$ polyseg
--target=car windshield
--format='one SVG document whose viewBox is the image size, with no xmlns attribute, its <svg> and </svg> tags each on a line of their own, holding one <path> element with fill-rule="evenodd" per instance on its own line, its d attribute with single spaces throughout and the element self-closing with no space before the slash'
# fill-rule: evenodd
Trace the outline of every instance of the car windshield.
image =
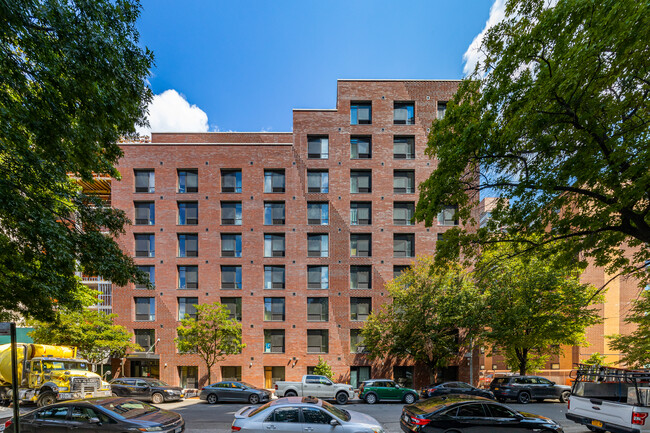
<svg viewBox="0 0 650 433">
<path fill-rule="evenodd" d="M 43 367 L 44 371 L 67 370 L 87 370 L 87 363 L 83 362 L 69 361 L 43 361 Z"/>
<path fill-rule="evenodd" d="M 271 404 L 271 402 L 269 402 L 257 408 L 249 413 L 248 416 L 251 417 L 259 413 L 268 408 Z"/>
<path fill-rule="evenodd" d="M 168 384 L 160 380 L 148 380 L 147 383 L 151 386 L 169 386 Z"/>
<path fill-rule="evenodd" d="M 144 402 L 133 400 L 129 400 L 125 401 L 109 401 L 101 404 L 102 407 L 124 418 L 129 419 L 136 418 L 148 413 L 159 411 L 159 409 Z"/>
<path fill-rule="evenodd" d="M 340 409 L 324 401 L 322 401 L 322 408 L 339 418 L 345 421 L 350 421 L 351 417 L 349 412 L 343 409 Z"/>
</svg>

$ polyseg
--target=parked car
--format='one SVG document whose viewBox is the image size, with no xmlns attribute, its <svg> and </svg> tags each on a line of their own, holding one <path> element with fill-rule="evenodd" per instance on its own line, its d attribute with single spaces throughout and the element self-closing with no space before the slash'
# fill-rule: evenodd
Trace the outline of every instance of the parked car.
<svg viewBox="0 0 650 433">
<path fill-rule="evenodd" d="M 129 398 L 107 397 L 67 401 L 44 407 L 20 416 L 20 428 L 22 433 L 59 433 L 71 431 L 78 433 L 116 432 L 135 431 L 156 431 L 162 433 L 182 433 L 185 429 L 185 422 L 180 414 L 170 411 L 160 409 L 147 403 Z M 13 424 L 6 428 L 5 432 L 14 433 Z"/>
<path fill-rule="evenodd" d="M 457 433 L 474 432 L 508 432 L 515 433 L 533 431 L 548 433 L 563 433 L 563 429 L 554 421 L 545 417 L 528 413 L 518 412 L 504 405 L 482 397 L 449 394 L 448 396 L 434 397 L 403 407 L 400 423 L 402 431 L 406 433 L 430 433 L 453 432 Z"/>
<path fill-rule="evenodd" d="M 218 402 L 234 402 L 232 401 L 247 402 L 254 404 L 268 402 L 271 396 L 269 392 L 246 383 L 242 382 L 224 381 L 215 383 L 202 388 L 199 397 L 202 400 L 206 400 L 209 404 L 214 404 Z"/>
<path fill-rule="evenodd" d="M 281 397 L 287 397 L 296 396 L 315 397 L 323 399 L 335 400 L 339 404 L 345 404 L 350 399 L 354 398 L 354 390 L 352 386 L 348 384 L 333 383 L 331 380 L 324 376 L 316 375 L 305 375 L 301 382 L 297 382 L 279 381 L 275 383 L 276 396 Z"/>
<path fill-rule="evenodd" d="M 426 398 L 450 394 L 463 394 L 480 396 L 494 400 L 495 396 L 491 391 L 477 388 L 470 385 L 464 382 L 445 382 L 431 385 L 422 389 L 421 394 L 422 398 Z"/>
<path fill-rule="evenodd" d="M 498 401 L 503 402 L 507 400 L 515 400 L 519 403 L 526 404 L 533 400 L 540 402 L 546 399 L 557 399 L 561 402 L 566 402 L 569 398 L 571 394 L 571 387 L 564 385 L 559 385 L 545 378 L 536 376 L 506 376 L 504 377 L 495 377 L 490 384 L 490 389 Z"/>
<path fill-rule="evenodd" d="M 317 398 L 305 397 L 289 397 L 275 400 L 258 407 L 247 406 L 238 411 L 232 424 L 231 431 L 245 433 L 252 432 L 273 431 L 273 433 L 289 433 L 304 432 L 323 433 L 327 432 L 348 433 L 384 433 L 380 423 L 371 416 L 357 412 L 341 409 Z"/>
<path fill-rule="evenodd" d="M 359 398 L 369 404 L 373 404 L 382 401 L 402 401 L 408 404 L 413 403 L 418 400 L 418 395 L 416 390 L 403 387 L 392 380 L 386 379 L 373 379 L 362 382 L 359 388 Z"/>
<path fill-rule="evenodd" d="M 155 404 L 172 401 L 181 400 L 184 396 L 182 388 L 171 386 L 164 382 L 157 379 L 147 378 L 120 378 L 115 379 L 110 382 L 113 396 L 134 398 L 134 399 L 151 401 Z"/>
</svg>

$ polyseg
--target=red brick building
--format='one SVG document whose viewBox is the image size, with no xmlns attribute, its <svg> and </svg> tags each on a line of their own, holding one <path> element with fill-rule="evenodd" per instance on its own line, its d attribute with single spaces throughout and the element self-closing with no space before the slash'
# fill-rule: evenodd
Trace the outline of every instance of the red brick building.
<svg viewBox="0 0 650 433">
<path fill-rule="evenodd" d="M 111 201 L 135 222 L 118 241 L 124 250 L 133 255 L 137 264 L 150 271 L 155 291 L 130 286 L 113 289 L 113 311 L 119 315 L 117 322 L 135 333 L 136 340 L 145 347 L 154 347 L 146 353 L 128 355 L 123 374 L 137 376 L 154 375 L 172 384 L 193 387 L 202 385 L 207 372 L 198 354 L 178 354 L 174 342 L 180 315 L 193 313 L 192 304 L 222 301 L 242 321 L 244 349 L 240 355 L 230 357 L 213 368 L 212 379 L 234 378 L 270 388 L 275 380 L 299 380 L 322 356 L 333 368 L 335 379 L 356 383 L 370 377 L 389 377 L 419 387 L 429 381 L 429 371 L 406 360 L 394 359 L 373 363 L 367 360 L 357 333 L 367 315 L 387 300 L 383 285 L 417 256 L 433 253 L 438 236 L 455 223 L 452 211 L 440 215 L 438 224 L 430 228 L 409 222 L 417 199 L 417 185 L 427 178 L 436 164 L 424 154 L 428 129 L 435 118 L 444 114 L 446 103 L 457 89 L 458 80 L 338 80 L 336 109 L 295 109 L 293 115 L 293 133 L 153 133 L 150 143 L 124 143 L 119 169 L 123 179 L 112 182 Z M 459 369 L 461 378 L 468 374 L 465 368 Z"/>
</svg>

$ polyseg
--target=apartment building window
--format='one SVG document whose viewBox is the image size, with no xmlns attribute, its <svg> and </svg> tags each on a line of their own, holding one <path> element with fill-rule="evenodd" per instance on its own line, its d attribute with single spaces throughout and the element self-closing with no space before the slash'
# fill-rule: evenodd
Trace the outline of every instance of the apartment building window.
<svg viewBox="0 0 650 433">
<path fill-rule="evenodd" d="M 242 257 L 242 237 L 240 233 L 231 234 L 221 233 L 221 257 Z"/>
<path fill-rule="evenodd" d="M 274 170 L 264 170 L 264 193 L 285 193 L 285 170 L 278 169 Z"/>
<path fill-rule="evenodd" d="M 411 233 L 407 233 L 397 234 L 397 233 L 393 235 L 394 239 L 394 257 L 415 257 L 415 234 Z"/>
<path fill-rule="evenodd" d="M 225 306 L 229 310 L 230 314 L 229 316 L 229 320 L 233 320 L 240 321 L 242 320 L 242 297 L 221 297 L 221 304 Z"/>
<path fill-rule="evenodd" d="M 372 254 L 372 245 L 371 234 L 359 234 L 355 233 L 350 235 L 350 257 L 370 257 Z"/>
<path fill-rule="evenodd" d="M 394 202 L 393 213 L 393 221 L 394 225 L 412 225 L 414 224 L 413 220 L 415 208 L 415 202 Z"/>
<path fill-rule="evenodd" d="M 437 104 L 437 119 L 443 119 L 445 115 L 447 107 L 447 102 L 445 101 L 438 101 Z"/>
<path fill-rule="evenodd" d="M 155 267 L 151 265 L 140 265 L 139 264 L 138 269 L 148 275 L 149 281 L 152 287 L 155 287 Z M 148 289 L 147 285 L 145 284 L 135 284 L 135 289 Z"/>
<path fill-rule="evenodd" d="M 266 329 L 268 330 L 264 330 L 264 353 L 285 353 L 285 330 L 270 330 Z"/>
<path fill-rule="evenodd" d="M 242 289 L 242 270 L 241 266 L 221 266 L 221 289 Z"/>
<path fill-rule="evenodd" d="M 285 202 L 264 202 L 264 225 L 285 225 Z"/>
<path fill-rule="evenodd" d="M 329 257 L 329 239 L 328 234 L 307 234 L 308 248 L 308 257 Z"/>
<path fill-rule="evenodd" d="M 198 202 L 178 202 L 178 225 L 198 225 Z"/>
<path fill-rule="evenodd" d="M 394 194 L 411 194 L 415 192 L 415 172 L 412 170 L 394 170 Z"/>
<path fill-rule="evenodd" d="M 184 290 L 191 290 L 198 289 L 198 266 L 194 265 L 183 265 L 178 267 L 178 288 Z"/>
<path fill-rule="evenodd" d="M 393 279 L 398 278 L 403 272 L 407 271 L 410 267 L 409 265 L 394 265 L 393 274 Z"/>
<path fill-rule="evenodd" d="M 329 285 L 328 266 L 311 265 L 307 267 L 308 269 L 308 289 L 328 289 Z"/>
<path fill-rule="evenodd" d="M 198 305 L 198 297 L 179 297 L 178 300 L 178 320 L 188 319 L 192 319 L 196 320 L 198 316 L 196 308 L 196 305 Z"/>
<path fill-rule="evenodd" d="M 398 137 L 394 137 L 393 152 L 394 159 L 415 159 L 415 140 L 413 136 L 407 137 Z"/>
<path fill-rule="evenodd" d="M 264 257 L 285 257 L 285 234 L 264 234 Z"/>
<path fill-rule="evenodd" d="M 135 321 L 155 321 L 155 298 L 151 297 L 134 297 L 135 307 Z"/>
<path fill-rule="evenodd" d="M 307 173 L 308 193 L 328 193 L 329 189 L 329 179 L 327 170 L 308 170 Z"/>
<path fill-rule="evenodd" d="M 155 238 L 153 234 L 134 234 L 135 242 L 135 253 L 136 257 L 155 257 Z"/>
<path fill-rule="evenodd" d="M 369 159 L 372 157 L 371 148 L 371 137 L 367 137 L 352 137 L 350 141 L 350 145 L 351 159 Z"/>
<path fill-rule="evenodd" d="M 264 300 L 264 321 L 285 321 L 285 298 L 275 297 L 265 297 Z"/>
<path fill-rule="evenodd" d="M 275 265 L 264 265 L 264 289 L 285 289 L 285 266 Z"/>
<path fill-rule="evenodd" d="M 362 101 L 360 102 L 351 102 L 351 125 L 364 124 L 372 124 L 372 109 L 371 102 L 367 101 Z"/>
<path fill-rule="evenodd" d="M 350 320 L 355 321 L 363 321 L 367 320 L 372 310 L 372 298 L 366 297 L 350 297 Z"/>
<path fill-rule="evenodd" d="M 442 211 L 438 215 L 438 225 L 458 225 L 459 221 L 457 215 L 458 206 L 454 205 L 452 206 L 445 206 Z"/>
<path fill-rule="evenodd" d="M 371 170 L 351 170 L 350 175 L 351 188 L 350 191 L 352 193 L 371 193 Z"/>
<path fill-rule="evenodd" d="M 437 241 L 443 241 L 444 237 L 444 233 L 437 233 Z"/>
<path fill-rule="evenodd" d="M 221 169 L 221 193 L 242 193 L 242 174 L 241 170 L 237 169 Z"/>
<path fill-rule="evenodd" d="M 242 202 L 221 202 L 221 225 L 242 225 Z"/>
<path fill-rule="evenodd" d="M 364 344 L 364 340 L 361 329 L 350 329 L 350 353 L 366 353 L 366 348 Z"/>
<path fill-rule="evenodd" d="M 154 170 L 149 170 L 146 169 L 142 170 L 134 170 L 135 180 L 135 193 L 151 193 L 155 192 L 155 174 Z"/>
<path fill-rule="evenodd" d="M 222 380 L 224 381 L 237 382 L 241 382 L 242 378 L 241 366 L 221 366 L 221 370 Z"/>
<path fill-rule="evenodd" d="M 371 202 L 350 202 L 350 219 L 351 225 L 371 225 L 371 213 L 372 206 Z"/>
<path fill-rule="evenodd" d="M 354 265 L 350 267 L 350 289 L 371 289 L 372 279 L 372 270 L 371 266 L 367 265 Z"/>
<path fill-rule="evenodd" d="M 198 192 L 198 170 L 194 169 L 189 170 L 178 170 L 178 193 L 194 193 Z"/>
<path fill-rule="evenodd" d="M 328 330 L 307 330 L 308 353 L 328 353 Z"/>
<path fill-rule="evenodd" d="M 315 321 L 324 322 L 328 321 L 328 297 L 308 297 L 307 300 L 307 305 L 308 321 Z"/>
<path fill-rule="evenodd" d="M 328 136 L 308 136 L 308 159 L 328 159 L 329 156 L 328 151 Z"/>
<path fill-rule="evenodd" d="M 154 202 L 134 202 L 135 214 L 135 225 L 155 225 L 155 206 Z"/>
<path fill-rule="evenodd" d="M 414 109 L 414 102 L 394 102 L 394 124 L 412 125 L 415 124 Z"/>
<path fill-rule="evenodd" d="M 178 257 L 198 257 L 198 234 L 178 234 Z"/>
<path fill-rule="evenodd" d="M 155 353 L 155 329 L 135 329 L 134 332 L 135 339 L 135 343 L 141 347 L 143 352 L 147 352 L 150 350 Z M 152 350 L 152 346 L 154 349 Z"/>
<path fill-rule="evenodd" d="M 329 225 L 329 207 L 327 202 L 308 202 L 307 206 L 308 222 L 309 225 Z"/>
</svg>

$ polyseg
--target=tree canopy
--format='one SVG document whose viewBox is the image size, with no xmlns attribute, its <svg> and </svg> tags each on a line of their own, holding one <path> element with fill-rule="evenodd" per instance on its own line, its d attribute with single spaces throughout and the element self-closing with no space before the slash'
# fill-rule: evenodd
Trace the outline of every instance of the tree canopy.
<svg viewBox="0 0 650 433">
<path fill-rule="evenodd" d="M 636 272 L 639 278 L 647 280 L 649 274 L 637 272 L 650 259 L 650 97 L 650 3 L 633 0 L 560 0 L 552 7 L 547 0 L 506 0 L 506 18 L 488 30 L 481 46 L 484 57 L 473 75 L 462 81 L 442 120 L 433 121 L 426 153 L 438 161 L 437 167 L 421 187 L 415 218 L 430 224 L 445 205 L 457 205 L 460 218 L 470 222 L 481 191 L 503 198 L 492 213 L 490 225 L 476 232 L 460 227 L 447 231 L 438 249 L 438 258 L 478 253 L 477 246 L 498 242 L 509 242 L 522 251 L 553 244 L 562 254 L 553 256 L 565 263 L 590 259 L 611 274 Z M 625 245 L 631 247 L 632 254 L 625 254 Z M 532 233 L 541 235 L 533 242 L 530 237 Z"/>
<path fill-rule="evenodd" d="M 608 336 L 611 338 L 610 347 L 624 354 L 621 360 L 630 367 L 637 368 L 648 368 L 650 365 L 650 314 L 650 290 L 644 290 L 637 301 L 633 306 L 630 315 L 624 320 L 628 323 L 636 325 L 636 330 L 627 335 L 618 335 Z"/>
<path fill-rule="evenodd" d="M 10 2 L 0 1 L 0 168 L 0 310 L 43 319 L 52 319 L 55 314 L 54 304 L 75 309 L 81 308 L 84 288 L 74 273 L 80 268 L 88 275 L 101 275 L 119 285 L 143 277 L 113 239 L 122 232 L 127 219 L 124 213 L 105 205 L 99 197 L 83 194 L 76 179 L 92 182 L 94 174 L 119 178 L 115 165 L 122 153 L 117 143 L 119 137 L 134 132 L 135 124 L 142 124 L 151 94 L 146 82 L 153 59 L 151 51 L 140 47 L 135 24 L 140 12 L 138 0 L 19 0 Z"/>
</svg>

